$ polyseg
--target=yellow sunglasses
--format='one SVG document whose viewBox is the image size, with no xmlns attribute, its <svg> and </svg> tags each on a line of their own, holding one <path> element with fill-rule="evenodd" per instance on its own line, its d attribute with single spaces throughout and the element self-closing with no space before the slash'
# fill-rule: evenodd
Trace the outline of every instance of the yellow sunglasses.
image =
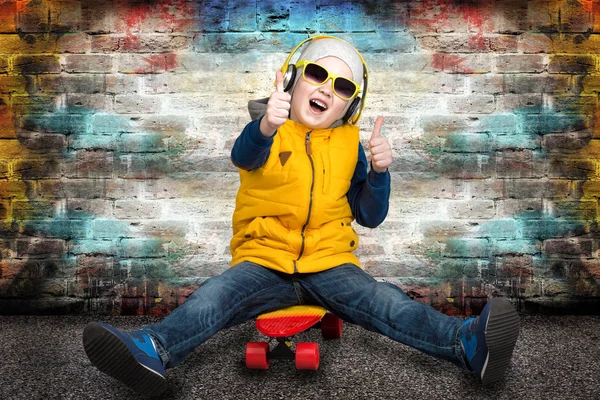
<svg viewBox="0 0 600 400">
<path fill-rule="evenodd" d="M 319 64 L 305 60 L 301 60 L 296 63 L 296 68 L 303 68 L 302 75 L 305 81 L 311 84 L 318 86 L 322 85 L 328 81 L 331 77 L 333 84 L 333 90 L 334 94 L 343 100 L 350 100 L 357 96 L 360 89 L 358 84 L 347 78 L 333 74 Z"/>
</svg>

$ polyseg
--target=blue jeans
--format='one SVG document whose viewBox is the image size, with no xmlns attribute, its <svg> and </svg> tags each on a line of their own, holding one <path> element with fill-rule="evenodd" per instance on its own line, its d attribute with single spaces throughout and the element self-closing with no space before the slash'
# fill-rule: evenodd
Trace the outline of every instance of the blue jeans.
<svg viewBox="0 0 600 400">
<path fill-rule="evenodd" d="M 163 348 L 162 356 L 167 360 L 166 368 L 175 367 L 194 349 L 218 331 L 256 318 L 259 314 L 299 304 L 313 304 L 322 306 L 343 320 L 384 335 L 438 358 L 448 360 L 464 368 L 465 364 L 461 353 L 457 332 L 463 321 L 458 318 L 445 315 L 435 310 L 431 306 L 414 301 L 395 285 L 378 281 L 355 265 L 345 264 L 325 271 L 312 274 L 283 274 L 249 262 L 243 262 L 206 281 L 180 306 L 161 322 L 143 328 L 159 341 Z"/>
</svg>

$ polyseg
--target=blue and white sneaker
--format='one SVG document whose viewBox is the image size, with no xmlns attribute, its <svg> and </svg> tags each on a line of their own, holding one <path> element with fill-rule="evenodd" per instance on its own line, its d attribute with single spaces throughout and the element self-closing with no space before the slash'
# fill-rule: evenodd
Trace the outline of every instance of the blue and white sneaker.
<svg viewBox="0 0 600 400">
<path fill-rule="evenodd" d="M 503 298 L 494 298 L 488 301 L 481 314 L 477 319 L 472 318 L 465 321 L 459 330 L 460 341 L 464 356 L 470 369 L 481 378 L 483 385 L 494 383 L 502 378 L 510 363 L 513 350 L 519 334 L 519 317 L 509 301 Z"/>
<path fill-rule="evenodd" d="M 83 343 L 85 351 L 92 364 L 104 373 L 120 381 L 139 393 L 146 396 L 156 395 L 164 391 L 167 387 L 164 366 L 158 354 L 156 345 L 150 336 L 142 330 L 130 332 L 123 332 L 106 324 L 98 322 L 91 322 L 85 328 L 83 334 Z"/>
</svg>

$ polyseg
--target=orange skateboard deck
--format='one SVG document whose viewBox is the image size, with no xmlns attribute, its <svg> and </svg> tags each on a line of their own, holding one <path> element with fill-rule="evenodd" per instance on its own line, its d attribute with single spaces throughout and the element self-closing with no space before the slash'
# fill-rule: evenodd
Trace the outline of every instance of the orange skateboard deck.
<svg viewBox="0 0 600 400">
<path fill-rule="evenodd" d="M 321 320 L 327 311 L 323 308 L 318 306 L 299 306 L 294 306 L 260 315 L 256 321 L 256 328 L 263 334 L 270 337 L 283 337 L 295 335 L 311 327 Z"/>
<path fill-rule="evenodd" d="M 342 334 L 342 321 L 327 311 L 321 306 L 294 306 L 260 315 L 255 322 L 258 331 L 272 339 L 276 339 L 278 344 L 271 350 L 268 342 L 251 342 L 247 344 L 246 353 L 246 366 L 251 369 L 268 369 L 270 359 L 295 359 L 297 370 L 314 370 L 318 369 L 320 357 L 318 343 L 298 342 L 293 350 L 291 337 L 319 324 L 324 338 L 340 338 Z"/>
</svg>

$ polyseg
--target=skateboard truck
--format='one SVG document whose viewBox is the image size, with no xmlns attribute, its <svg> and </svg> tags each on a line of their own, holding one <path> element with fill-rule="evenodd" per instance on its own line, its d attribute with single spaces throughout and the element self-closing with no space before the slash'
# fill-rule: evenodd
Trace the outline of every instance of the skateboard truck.
<svg viewBox="0 0 600 400">
<path fill-rule="evenodd" d="M 318 344 L 309 342 L 297 342 L 294 352 L 292 341 L 293 336 L 310 328 L 320 326 L 323 337 L 327 339 L 341 338 L 343 326 L 341 320 L 321 307 L 315 306 L 295 306 L 261 315 L 256 320 L 257 329 L 264 335 L 277 340 L 277 345 L 271 350 L 268 342 L 251 342 L 246 345 L 246 366 L 251 369 L 268 369 L 270 359 L 290 359 L 295 360 L 297 370 L 317 370 L 319 365 L 320 353 Z"/>
</svg>

